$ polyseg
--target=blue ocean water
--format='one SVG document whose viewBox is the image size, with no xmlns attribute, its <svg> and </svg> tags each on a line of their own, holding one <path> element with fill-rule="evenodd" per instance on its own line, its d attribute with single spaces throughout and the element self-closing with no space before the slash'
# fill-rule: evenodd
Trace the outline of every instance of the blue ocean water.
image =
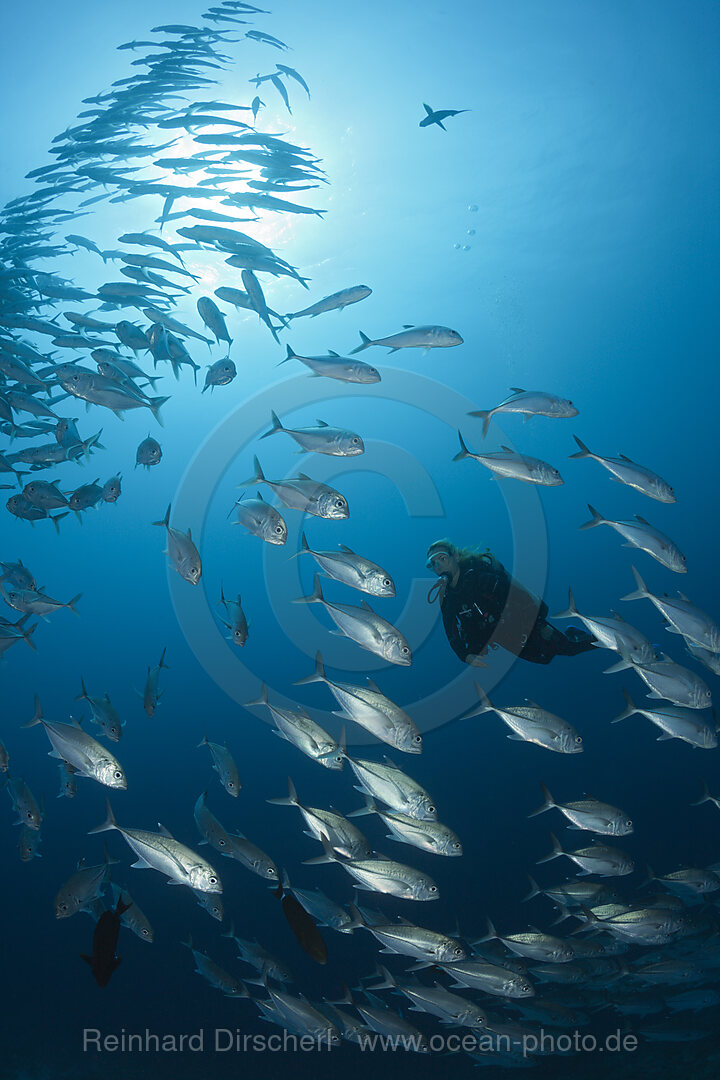
<svg viewBox="0 0 720 1080">
<path fill-rule="evenodd" d="M 103 788 L 80 778 L 75 799 L 57 799 L 58 772 L 41 729 L 22 730 L 39 695 L 47 720 L 89 717 L 80 678 L 94 697 L 108 693 L 125 725 L 115 751 L 128 775 L 128 791 L 110 794 L 120 826 L 153 829 L 160 820 L 177 839 L 200 852 L 192 808 L 202 791 L 222 824 L 262 847 L 298 888 L 320 888 L 345 907 L 357 897 L 342 867 L 301 865 L 321 852 L 294 809 L 268 805 L 293 780 L 304 803 L 349 812 L 363 804 L 349 770 L 327 771 L 274 734 L 261 710 L 244 708 L 266 682 L 271 702 L 303 706 L 338 738 L 342 726 L 325 686 L 293 686 L 312 671 L 318 648 L 333 678 L 360 683 L 368 676 L 415 718 L 424 735 L 423 755 L 403 755 L 345 723 L 349 755 L 392 759 L 432 794 L 442 820 L 462 837 L 463 858 L 445 859 L 390 842 L 378 819 L 358 819 L 377 851 L 433 875 L 441 898 L 426 904 L 361 893 L 367 906 L 473 942 L 492 920 L 501 934 L 539 928 L 569 936 L 576 920 L 550 928 L 558 912 L 545 897 L 523 904 L 529 872 L 546 888 L 569 878 L 571 863 L 534 864 L 549 851 L 550 829 L 575 848 L 590 836 L 561 830 L 560 813 L 527 820 L 541 801 L 541 780 L 561 802 L 591 795 L 628 812 L 635 832 L 615 842 L 637 862 L 632 878 L 606 879 L 629 905 L 641 902 L 645 863 L 659 874 L 718 862 L 717 809 L 689 804 L 720 785 L 716 752 L 666 740 L 642 717 L 610 725 L 623 706 L 623 685 L 638 703 L 645 691 L 636 673 L 602 674 L 616 656 L 604 650 L 537 666 L 493 650 L 486 669 L 463 666 L 446 642 L 437 605 L 427 605 L 426 547 L 440 537 L 490 550 L 557 613 L 572 587 L 580 612 L 601 615 L 617 608 L 663 652 L 717 686 L 647 602 L 621 604 L 636 565 L 654 593 L 682 591 L 706 612 L 717 614 L 715 439 L 718 218 L 716 4 L 562 3 L 366 5 L 357 10 L 312 0 L 256 15 L 216 48 L 231 59 L 209 75 L 219 83 L 164 102 L 172 116 L 196 100 L 247 104 L 262 97 L 256 129 L 310 150 L 328 182 L 289 198 L 327 213 L 322 216 L 258 211 L 259 221 L 237 225 L 309 279 L 308 291 L 290 277 L 257 273 L 271 309 L 288 313 L 362 281 L 373 295 L 348 309 L 292 322 L 276 343 L 254 313 L 224 305 L 238 378 L 201 395 L 206 367 L 228 349 L 186 339 L 200 382 L 159 362 L 162 426 L 143 408 L 118 419 L 107 409 L 67 397 L 57 407 L 87 438 L 102 428 L 102 450 L 23 479 L 58 480 L 63 491 L 122 472 L 121 499 L 53 525 L 2 514 L 0 559 L 25 562 L 47 594 L 64 602 L 82 592 L 76 615 L 58 610 L 4 657 L 1 737 L 10 754 L 9 771 L 45 799 L 40 858 L 22 862 L 7 795 L 3 844 L 6 996 L 3 1076 L 157 1076 L 329 1074 L 470 1072 L 470 1057 L 363 1051 L 353 1044 L 315 1053 L 212 1051 L 215 1028 L 278 1034 L 248 1001 L 229 1001 L 194 973 L 186 936 L 236 977 L 254 977 L 222 930 L 259 942 L 293 971 L 292 995 L 336 999 L 388 959 L 367 931 L 346 935 L 324 928 L 329 963 L 319 967 L 301 950 L 268 883 L 215 851 L 208 856 L 223 880 L 224 924 L 212 921 L 187 888 L 168 888 L 158 873 L 135 873 L 122 837 L 87 835 L 105 816 Z M 0 204 L 26 196 L 39 186 L 24 175 L 49 163 L 50 140 L 75 125 L 81 102 L 148 68 L 131 64 L 153 49 L 116 50 L 123 41 L 183 40 L 183 31 L 149 32 L 164 24 L 217 28 L 191 0 L 105 9 L 78 0 L 69 13 L 46 3 L 6 14 Z M 669 1040 L 612 1056 L 619 1074 L 717 1070 L 717 1006 L 674 1013 L 666 1001 L 686 986 L 638 984 L 631 973 L 647 953 L 691 963 L 690 989 L 718 990 L 716 892 L 701 900 L 683 893 L 689 931 L 672 944 L 632 947 L 607 983 L 537 990 L 581 1014 L 580 1032 L 662 1030 Z M 345 544 L 388 569 L 398 595 L 369 603 L 405 635 L 414 653 L 412 667 L 392 666 L 338 636 L 324 611 L 291 602 L 312 591 L 314 562 L 298 552 L 302 530 L 314 549 Z M 122 964 L 102 991 L 78 956 L 91 948 L 93 922 L 85 915 L 56 921 L 53 897 L 81 860 L 101 862 L 105 838 L 114 859 L 112 879 L 130 891 L 155 928 L 151 946 L 121 930 Z M 338 523 L 287 510 L 288 543 L 272 548 L 231 522 L 257 455 L 270 480 L 305 472 L 343 492 L 351 515 Z M 463 335 L 459 348 L 360 353 L 383 377 L 370 387 L 312 378 L 297 360 L 279 366 L 287 342 L 299 354 L 349 353 L 361 339 L 395 333 L 408 324 L 442 324 Z M 124 232 L 157 231 L 162 195 L 112 203 L 117 187 L 97 185 L 51 204 L 72 211 L 82 199 L 107 194 L 82 217 L 52 224 L 57 238 L 80 232 L 105 249 L 164 254 L 117 242 Z M 571 722 L 584 737 L 584 754 L 563 756 L 510 740 L 496 715 L 459 719 L 476 701 L 475 678 L 499 706 L 531 699 Z M 605 528 L 580 533 L 588 502 L 613 519 L 641 515 L 672 537 L 687 558 L 688 574 L 676 576 Z M 454 462 L 458 427 L 474 452 L 509 446 L 559 467 L 565 484 L 549 489 L 494 478 L 475 461 Z M 260 441 L 273 410 L 292 427 L 325 422 L 361 433 L 367 452 L 358 458 L 300 455 L 287 435 Z M 84 1053 L 83 1030 L 207 1034 L 204 1053 Z M 678 502 L 668 506 L 614 482 L 596 462 L 572 460 L 574 433 L 601 455 L 627 454 L 672 483 Z M 514 385 L 570 397 L 580 412 L 575 419 L 498 417 L 483 443 L 480 422 L 465 414 L 499 404 Z M 187 267 L 200 278 L 172 310 L 172 316 L 204 335 L 195 300 L 243 282 L 217 251 L 186 252 Z M 31 264 L 91 291 L 120 277 L 120 263 L 83 251 Z M 158 521 L 170 502 L 174 527 L 191 530 L 204 562 L 195 590 L 169 566 Z M 184 130 L 151 125 L 102 134 L 158 146 L 181 134 L 181 143 L 154 156 L 186 156 L 203 148 Z M 583 1053 L 530 1058 L 540 1075 L 604 1075 L 604 1057 Z M 3 298 L 0 338 L 23 341 L 59 363 L 89 360 L 7 320 L 13 301 Z M 241 651 L 228 643 L 217 617 L 221 586 L 228 597 L 241 594 L 250 636 Z M 223 790 L 200 740 L 229 745 L 244 785 L 236 801 Z M 37 307 L 40 319 L 70 310 L 149 325 L 138 307 L 101 312 L 93 299 Z M 150 719 L 136 693 L 165 648 L 161 704 Z M 272 83 L 249 80 L 289 64 L 306 78 L 312 97 L 287 76 L 290 113 Z M 149 433 L 162 444 L 163 460 L 149 471 L 134 467 L 136 447 Z M 141 169 L 131 180 L 158 178 L 151 157 L 105 157 L 99 164 Z M 429 1036 L 445 1030 L 383 990 L 381 997 Z M 503 1000 L 460 990 L 503 1021 L 527 1022 Z M 424 104 L 468 111 L 437 127 L 419 128 Z M 637 990 L 655 999 L 654 1012 L 636 1017 L 619 1009 Z M 363 595 L 322 578 L 328 600 L 359 605 Z M 0 266 L 18 268 L 13 232 L 4 232 Z M 2 435 L 2 454 L 55 438 L 13 439 Z M 292 51 L 242 36 L 252 27 L 288 43 Z M 388 965 L 400 982 L 411 961 L 391 955 Z M 165 184 L 196 183 L 164 168 Z M 235 214 L 214 197 L 201 205 Z M 180 196 L 171 213 L 198 204 Z"/>
</svg>

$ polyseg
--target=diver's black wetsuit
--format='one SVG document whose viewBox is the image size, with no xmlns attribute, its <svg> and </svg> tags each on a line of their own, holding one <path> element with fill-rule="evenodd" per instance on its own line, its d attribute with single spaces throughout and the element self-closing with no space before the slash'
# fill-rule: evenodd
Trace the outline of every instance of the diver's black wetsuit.
<svg viewBox="0 0 720 1080">
<path fill-rule="evenodd" d="M 592 649 L 594 639 L 583 631 L 571 628 L 567 635 L 547 623 L 548 607 L 512 579 L 500 562 L 488 553 L 463 559 L 458 581 L 454 588 L 447 580 L 441 593 L 441 607 L 444 626 L 450 645 L 461 660 L 466 661 L 468 656 L 483 654 L 490 644 L 497 644 L 522 658 L 535 663 L 547 664 L 557 655 L 574 655 Z"/>
</svg>

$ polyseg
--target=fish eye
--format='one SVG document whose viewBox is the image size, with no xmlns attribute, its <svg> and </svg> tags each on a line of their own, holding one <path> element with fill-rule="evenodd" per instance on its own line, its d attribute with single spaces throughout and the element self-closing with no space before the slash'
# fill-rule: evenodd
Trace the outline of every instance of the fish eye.
<svg viewBox="0 0 720 1080">
<path fill-rule="evenodd" d="M 428 805 L 427 809 L 429 813 L 436 813 L 436 808 L 432 805 Z"/>
<path fill-rule="evenodd" d="M 148 935 L 149 937 L 149 932 L 147 928 L 142 928 L 141 932 L 143 936 L 147 937 Z"/>
<path fill-rule="evenodd" d="M 219 847 L 224 847 L 226 844 L 226 840 L 225 842 L 224 838 L 219 838 L 217 842 Z"/>
<path fill-rule="evenodd" d="M 530 984 L 525 983 L 521 985 L 521 990 L 524 992 L 528 992 L 532 989 L 531 988 Z"/>
<path fill-rule="evenodd" d="M 208 878 L 208 882 L 211 884 L 216 884 L 218 879 L 213 875 L 212 875 Z"/>
<path fill-rule="evenodd" d="M 582 742 L 583 741 L 581 736 L 576 736 L 575 741 L 577 744 L 581 744 Z"/>
<path fill-rule="evenodd" d="M 453 848 L 458 849 L 462 848 L 461 847 L 461 845 L 459 841 L 455 841 L 457 842 L 453 842 Z"/>
<path fill-rule="evenodd" d="M 342 508 L 345 504 L 345 500 L 341 498 L 337 499 L 335 504 L 337 508 Z"/>
<path fill-rule="evenodd" d="M 117 779 L 121 779 L 123 775 L 121 771 L 117 769 L 114 773 L 114 778 Z M 68 781 L 69 785 L 70 781 Z"/>
<path fill-rule="evenodd" d="M 275 531 L 278 535 L 282 534 L 283 531 L 281 525 L 280 527 L 279 525 L 275 527 Z"/>
<path fill-rule="evenodd" d="M 628 819 L 625 823 L 628 827 L 632 826 L 633 823 L 631 819 Z"/>
<path fill-rule="evenodd" d="M 392 585 L 392 581 L 388 578 L 384 578 L 383 581 L 383 585 L 387 587 L 389 587 Z"/>
<path fill-rule="evenodd" d="M 275 876 L 276 872 L 274 868 L 270 867 L 269 869 L 268 867 L 268 872 L 269 876 Z"/>
<path fill-rule="evenodd" d="M 435 885 L 431 885 L 429 889 L 430 892 L 437 892 L 437 886 Z"/>
<path fill-rule="evenodd" d="M 456 956 L 460 956 L 461 955 L 463 950 L 459 947 L 457 947 L 454 951 Z"/>
<path fill-rule="evenodd" d="M 422 737 L 421 735 L 417 735 L 413 737 L 413 741 L 416 745 L 422 742 Z"/>
<path fill-rule="evenodd" d="M 410 651 L 409 647 L 405 646 L 404 646 L 401 651 L 402 651 L 403 655 L 407 655 L 411 652 Z"/>
</svg>

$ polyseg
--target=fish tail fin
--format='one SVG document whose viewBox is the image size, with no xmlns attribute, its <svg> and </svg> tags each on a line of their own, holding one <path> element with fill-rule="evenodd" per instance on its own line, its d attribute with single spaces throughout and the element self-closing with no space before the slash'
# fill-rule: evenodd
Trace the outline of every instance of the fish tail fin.
<svg viewBox="0 0 720 1080">
<path fill-rule="evenodd" d="M 68 517 L 69 511 L 64 512 L 56 515 L 49 515 L 52 521 L 57 535 L 60 535 L 59 528 L 59 523 L 63 518 Z"/>
<path fill-rule="evenodd" d="M 35 712 L 32 718 L 21 725 L 24 728 L 30 728 L 42 722 L 43 718 L 43 714 L 41 704 L 38 696 L 36 693 L 34 697 Z"/>
<path fill-rule="evenodd" d="M 587 504 L 592 517 L 590 521 L 584 523 L 579 526 L 579 531 L 584 531 L 606 523 L 607 522 L 591 504 Z"/>
<path fill-rule="evenodd" d="M 73 614 L 77 615 L 78 613 L 75 608 L 76 603 L 81 599 L 83 593 L 79 593 L 74 597 L 65 605 Z"/>
<path fill-rule="evenodd" d="M 354 998 L 351 990 L 343 981 L 342 986 L 343 994 L 340 998 L 334 999 L 322 998 L 329 1005 L 354 1005 Z"/>
<path fill-rule="evenodd" d="M 24 630 L 22 635 L 23 639 L 33 652 L 37 652 L 37 648 L 35 644 L 31 639 L 31 637 L 37 628 L 38 623 L 34 623 L 33 625 Z"/>
<path fill-rule="evenodd" d="M 604 674 L 613 673 L 625 670 L 631 669 L 633 666 L 632 662 L 628 659 L 623 659 L 611 665 L 603 671 Z"/>
<path fill-rule="evenodd" d="M 550 925 L 555 926 L 563 922 L 569 918 L 573 918 L 577 917 L 575 913 L 569 909 L 565 904 L 559 903 L 558 908 L 560 913 L 558 916 Z M 578 929 L 581 930 L 585 928 L 581 927 Z"/>
<path fill-rule="evenodd" d="M 484 689 L 476 681 L 474 685 L 480 702 L 480 704 L 471 712 L 466 716 L 474 716 L 483 714 L 489 711 L 494 711 L 495 709 Z"/>
<path fill-rule="evenodd" d="M 575 434 L 573 437 L 580 450 L 568 456 L 572 459 L 580 459 L 594 456 L 592 452 L 588 448 Z"/>
<path fill-rule="evenodd" d="M 350 812 L 345 815 L 349 818 L 359 817 L 369 815 L 377 812 L 378 808 L 376 803 L 370 795 L 363 793 L 365 798 L 365 805 L 357 810 Z"/>
<path fill-rule="evenodd" d="M 199 748 L 210 744 L 206 734 L 204 734 L 202 739 L 200 743 L 197 744 L 197 748 Z"/>
<path fill-rule="evenodd" d="M 637 887 L 641 888 L 645 887 L 658 879 L 650 865 L 646 863 L 645 866 L 645 875 L 642 880 L 638 883 Z"/>
<path fill-rule="evenodd" d="M 376 974 L 382 981 L 372 986 L 372 991 L 387 989 L 392 989 L 397 987 L 397 982 L 389 970 L 381 964 L 377 965 Z"/>
<path fill-rule="evenodd" d="M 358 353 L 364 350 L 371 345 L 371 339 L 361 331 L 359 331 L 360 336 L 361 340 L 361 344 L 351 351 L 351 355 Z"/>
<path fill-rule="evenodd" d="M 616 723 L 635 714 L 638 710 L 629 693 L 625 688 L 622 688 L 622 692 L 626 703 L 626 708 L 614 718 L 611 722 Z"/>
<path fill-rule="evenodd" d="M 351 902 L 348 908 L 351 919 L 348 929 L 353 930 L 358 928 L 365 927 L 368 925 L 367 921 L 361 912 L 355 904 Z"/>
<path fill-rule="evenodd" d="M 150 409 L 154 417 L 160 426 L 164 426 L 162 418 L 159 411 L 162 406 L 169 400 L 169 396 L 150 398 L 148 400 Z"/>
<path fill-rule="evenodd" d="M 544 800 L 543 804 L 537 809 L 527 816 L 529 817 L 535 817 L 553 808 L 557 805 L 550 792 L 544 783 L 541 783 L 541 787 Z"/>
<path fill-rule="evenodd" d="M 551 617 L 555 619 L 562 619 L 576 617 L 578 613 L 574 600 L 572 589 L 568 588 L 568 606 L 566 610 L 555 614 Z"/>
<path fill-rule="evenodd" d="M 497 932 L 491 920 L 487 917 L 487 927 L 486 934 L 475 942 L 472 944 L 478 944 L 498 939 Z"/>
<path fill-rule="evenodd" d="M 166 647 L 164 647 L 159 662 L 158 667 L 161 669 L 169 670 L 169 666 L 164 662 L 166 651 Z"/>
<path fill-rule="evenodd" d="M 95 827 L 89 831 L 89 834 L 98 833 L 117 829 L 117 823 L 113 813 L 111 805 L 108 798 L 106 798 L 106 803 L 107 815 L 105 821 L 100 825 Z"/>
<path fill-rule="evenodd" d="M 314 673 L 297 681 L 294 685 L 302 685 L 319 682 L 326 682 L 326 677 L 322 654 L 318 649 L 315 659 L 315 668 Z"/>
<path fill-rule="evenodd" d="M 482 437 L 485 438 L 487 434 L 491 420 L 492 414 L 492 410 L 475 410 L 468 413 L 469 416 L 479 418 L 483 421 L 482 433 Z"/>
<path fill-rule="evenodd" d="M 254 470 L 253 476 L 237 486 L 240 487 L 244 487 L 256 484 L 260 484 L 265 482 L 265 476 L 261 465 L 256 455 L 253 460 Z"/>
<path fill-rule="evenodd" d="M 276 413 L 271 410 L 271 417 L 272 421 L 270 429 L 260 436 L 261 439 L 266 438 L 279 431 L 284 430 L 283 425 Z"/>
<path fill-rule="evenodd" d="M 308 596 L 297 598 L 292 602 L 296 603 L 324 603 L 324 598 L 319 574 L 314 574 L 313 587 L 313 592 Z"/>
<path fill-rule="evenodd" d="M 530 890 L 527 895 L 523 897 L 521 902 L 526 902 L 542 894 L 542 891 L 533 877 L 529 874 L 527 875 L 530 886 Z"/>
<path fill-rule="evenodd" d="M 302 861 L 304 865 L 317 865 L 331 863 L 341 861 L 327 838 L 324 834 L 320 837 L 324 850 L 324 855 Z"/>
<path fill-rule="evenodd" d="M 296 354 L 290 345 L 286 343 L 286 355 L 284 359 L 280 361 L 278 365 L 285 363 L 289 360 L 296 358 L 298 354 Z"/>
<path fill-rule="evenodd" d="M 158 526 L 169 528 L 170 513 L 171 509 L 171 504 L 168 504 L 167 510 L 164 519 L 156 521 L 151 524 Z"/>
<path fill-rule="evenodd" d="M 690 805 L 693 806 L 698 806 L 704 804 L 705 802 L 712 801 L 712 797 L 709 790 L 706 780 L 702 780 L 702 785 L 703 789 L 701 797 L 697 800 L 692 802 Z"/>
<path fill-rule="evenodd" d="M 269 803 L 275 805 L 282 805 L 299 806 L 299 801 L 297 792 L 293 783 L 292 779 L 288 776 L 288 796 L 284 797 L 269 799 L 265 800 Z"/>
<path fill-rule="evenodd" d="M 268 696 L 266 683 L 264 681 L 262 684 L 260 696 L 256 699 L 246 702 L 246 707 L 258 705 L 268 705 Z"/>
<path fill-rule="evenodd" d="M 453 457 L 452 461 L 457 461 L 462 460 L 470 456 L 470 452 L 466 444 L 460 431 L 458 431 L 458 435 L 460 443 L 461 448 L 459 452 Z"/>
<path fill-rule="evenodd" d="M 645 598 L 651 596 L 642 578 L 636 568 L 632 566 L 632 572 L 636 583 L 637 589 L 620 598 L 624 601 L 626 601 Z"/>
<path fill-rule="evenodd" d="M 553 860 L 565 854 L 565 853 L 556 836 L 552 833 L 550 833 L 550 838 L 552 846 L 552 850 L 550 854 L 537 861 L 535 865 L 540 865 Z"/>
<path fill-rule="evenodd" d="M 89 700 L 88 695 L 86 687 L 84 681 L 84 679 L 81 675 L 81 693 L 75 696 L 74 700 Z"/>
</svg>

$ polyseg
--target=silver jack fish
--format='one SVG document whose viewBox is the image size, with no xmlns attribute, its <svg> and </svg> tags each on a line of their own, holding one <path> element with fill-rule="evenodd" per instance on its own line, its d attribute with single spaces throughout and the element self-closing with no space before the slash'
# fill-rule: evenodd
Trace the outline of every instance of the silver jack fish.
<svg viewBox="0 0 720 1080">
<path fill-rule="evenodd" d="M 462 434 L 458 432 L 461 450 L 453 457 L 453 461 L 459 461 L 469 457 L 483 465 L 495 474 L 503 478 L 515 479 L 544 486 L 558 486 L 564 483 L 562 477 L 554 467 L 541 460 L 520 454 L 506 446 L 502 446 L 501 451 L 481 454 L 470 451 L 463 440 Z"/>
<path fill-rule="evenodd" d="M 267 484 L 287 507 L 305 512 L 321 518 L 340 520 L 349 517 L 349 508 L 346 500 L 338 491 L 320 482 L 313 480 L 304 473 L 300 473 L 297 478 L 278 481 L 267 481 L 257 456 L 254 460 L 255 474 L 238 487 L 245 487 L 255 484 Z"/>
<path fill-rule="evenodd" d="M 157 870 L 167 876 L 169 883 L 186 885 L 201 892 L 222 893 L 222 885 L 216 872 L 209 863 L 190 849 L 173 838 L 169 832 L 161 825 L 159 834 L 145 830 L 122 828 L 117 824 L 110 805 L 107 800 L 107 817 L 105 823 L 89 831 L 95 833 L 113 830 L 119 831 L 138 857 L 132 868 Z"/>
<path fill-rule="evenodd" d="M 336 604 L 326 601 L 323 595 L 319 574 L 314 576 L 314 587 L 311 596 L 297 598 L 296 603 L 321 603 L 338 628 L 339 635 L 344 636 L 355 642 L 365 649 L 396 665 L 409 666 L 412 662 L 411 650 L 404 636 L 391 624 L 376 614 L 365 601 L 361 607 L 344 604 Z"/>
<path fill-rule="evenodd" d="M 39 698 L 35 696 L 35 713 L 32 719 L 23 725 L 27 728 L 42 724 L 53 748 L 49 756 L 59 758 L 72 768 L 74 775 L 90 778 L 110 788 L 123 790 L 127 789 L 127 780 L 123 769 L 115 757 L 100 743 L 84 731 L 79 723 L 72 718 L 69 724 L 44 721 Z"/>
<path fill-rule="evenodd" d="M 169 525 L 171 507 L 169 503 L 164 520 L 153 522 L 154 525 L 166 528 L 168 546 L 165 553 L 169 555 L 171 561 L 182 578 L 193 585 L 198 585 L 202 572 L 202 564 L 200 555 L 193 541 L 190 529 L 185 533 Z"/>
<path fill-rule="evenodd" d="M 422 737 L 416 725 L 408 714 L 383 694 L 373 681 L 368 679 L 365 687 L 330 680 L 326 675 L 321 653 L 317 651 L 314 674 L 297 681 L 295 686 L 321 682 L 329 688 L 342 710 L 334 714 L 350 719 L 373 734 L 384 742 L 406 753 L 422 753 Z"/>
<path fill-rule="evenodd" d="M 316 551 L 311 549 L 303 532 L 301 540 L 301 550 L 298 555 L 307 553 L 312 555 L 318 564 L 328 577 L 376 597 L 395 597 L 395 585 L 389 574 L 381 567 L 353 551 L 345 545 L 339 545 L 339 551 Z"/>
</svg>

